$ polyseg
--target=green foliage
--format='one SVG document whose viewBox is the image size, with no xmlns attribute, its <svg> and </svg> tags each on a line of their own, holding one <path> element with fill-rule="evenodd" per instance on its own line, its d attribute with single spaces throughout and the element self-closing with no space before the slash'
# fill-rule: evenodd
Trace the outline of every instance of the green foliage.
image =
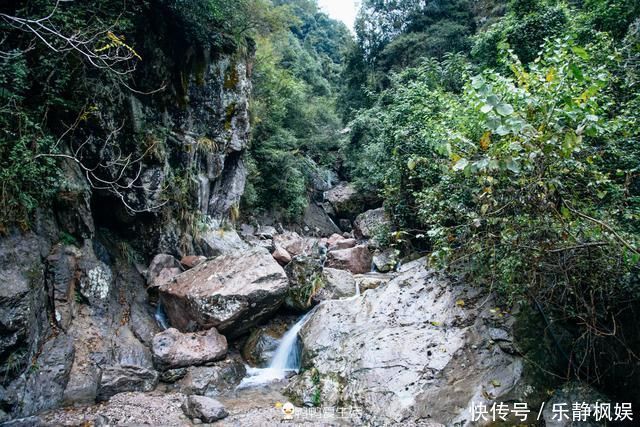
<svg viewBox="0 0 640 427">
<path fill-rule="evenodd" d="M 27 64 L 24 54 L 16 49 L 11 56 L 1 59 L 0 68 L 0 229 L 8 225 L 18 224 L 23 228 L 28 228 L 29 217 L 40 204 L 49 200 L 54 193 L 57 186 L 58 175 L 56 166 L 51 158 L 36 156 L 53 151 L 55 141 L 36 119 L 34 111 L 26 104 L 30 80 L 34 78 L 34 74 Z"/>
<path fill-rule="evenodd" d="M 515 1 L 510 4 L 511 13 L 476 36 L 472 54 L 477 61 L 486 67 L 497 67 L 500 54 L 501 46 L 505 45 L 512 49 L 522 62 L 526 64 L 532 61 L 536 58 L 541 47 L 545 40 L 559 35 L 566 29 L 568 22 L 566 9 L 562 7 L 535 1 Z"/>
<path fill-rule="evenodd" d="M 604 374 L 602 362 L 607 357 L 617 361 L 626 357 L 622 319 L 630 308 L 640 300 L 639 267 L 639 204 L 638 167 L 640 161 L 637 82 L 638 70 L 628 66 L 630 58 L 638 58 L 637 32 L 620 50 L 608 35 L 598 32 L 587 45 L 579 46 L 571 36 L 546 41 L 540 58 L 524 66 L 513 50 L 504 51 L 504 72 L 486 70 L 472 77 L 472 67 L 458 67 L 458 74 L 467 82 L 461 92 L 443 78 L 456 73 L 443 73 L 445 63 L 427 63 L 394 76 L 390 89 L 380 94 L 377 104 L 359 114 L 352 124 L 352 145 L 364 155 L 351 169 L 359 186 L 382 187 L 386 206 L 402 229 L 418 238 L 426 235 L 432 252 L 431 261 L 499 293 L 506 305 L 535 299 L 553 316 L 563 316 L 575 340 L 567 350 L 572 359 L 587 361 L 575 369 L 599 381 Z M 522 41 L 530 53 L 532 41 Z M 618 328 L 618 332 L 608 335 L 600 333 Z"/>
<path fill-rule="evenodd" d="M 162 0 L 162 4 L 177 21 L 169 24 L 176 26 L 177 31 L 185 35 L 187 43 L 191 45 L 223 47 L 230 42 L 241 44 L 258 34 L 265 34 L 278 29 L 287 23 L 288 14 L 285 8 L 273 7 L 269 1 L 263 0 L 236 0 L 232 2 L 223 0 Z"/>
<path fill-rule="evenodd" d="M 254 85 L 254 96 L 252 114 L 254 127 L 250 151 L 248 189 L 243 199 L 244 210 L 273 210 L 282 216 L 284 220 L 294 220 L 300 217 L 307 205 L 308 191 L 315 177 L 334 165 L 339 156 L 341 121 L 337 114 L 335 105 L 338 89 L 345 44 L 349 37 L 346 28 L 319 11 L 315 2 L 304 0 L 277 1 L 278 7 L 288 7 L 296 14 L 289 20 L 295 23 L 289 30 L 272 33 L 267 36 L 256 38 L 257 51 L 253 75 Z"/>
</svg>

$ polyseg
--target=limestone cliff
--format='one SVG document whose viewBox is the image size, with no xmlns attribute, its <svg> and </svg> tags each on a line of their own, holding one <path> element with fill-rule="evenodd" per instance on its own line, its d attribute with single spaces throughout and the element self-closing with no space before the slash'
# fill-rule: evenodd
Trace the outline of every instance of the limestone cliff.
<svg viewBox="0 0 640 427">
<path fill-rule="evenodd" d="M 236 210 L 247 178 L 243 158 L 249 136 L 249 101 L 251 85 L 252 40 L 228 41 L 214 45 L 190 45 L 188 39 L 164 26 L 171 16 L 152 16 L 139 53 L 146 59 L 139 64 L 134 80 L 143 83 L 132 89 L 121 80 L 109 81 L 98 87 L 86 110 L 62 141 L 67 158 L 60 160 L 64 177 L 63 189 L 52 206 L 41 209 L 29 232 L 14 230 L 0 238 L 0 271 L 6 283 L 0 289 L 0 422 L 18 416 L 22 417 L 62 405 L 106 399 L 121 391 L 147 391 L 159 382 L 149 351 L 152 336 L 158 331 L 146 294 L 143 277 L 134 268 L 135 263 L 145 263 L 150 255 L 163 251 L 177 256 L 198 253 L 204 243 L 199 236 L 212 220 L 221 222 Z"/>
</svg>

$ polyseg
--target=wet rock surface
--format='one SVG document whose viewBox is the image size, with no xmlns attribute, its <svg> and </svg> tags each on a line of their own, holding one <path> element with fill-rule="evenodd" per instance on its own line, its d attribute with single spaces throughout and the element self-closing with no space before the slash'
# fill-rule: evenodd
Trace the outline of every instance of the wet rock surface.
<svg viewBox="0 0 640 427">
<path fill-rule="evenodd" d="M 295 321 L 295 316 L 288 318 L 278 318 L 256 328 L 250 333 L 242 348 L 242 355 L 244 360 L 250 365 L 256 367 L 267 367 L 279 343 L 280 338 L 284 335 L 287 330 Z"/>
</svg>

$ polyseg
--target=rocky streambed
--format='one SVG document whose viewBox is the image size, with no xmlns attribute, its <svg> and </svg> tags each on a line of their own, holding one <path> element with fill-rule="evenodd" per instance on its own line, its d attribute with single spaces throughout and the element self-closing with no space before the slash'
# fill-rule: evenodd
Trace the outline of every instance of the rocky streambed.
<svg viewBox="0 0 640 427">
<path fill-rule="evenodd" d="M 516 316 L 498 307 L 490 294 L 429 269 L 425 258 L 399 264 L 392 252 L 381 250 L 367 228 L 382 220 L 374 210 L 356 221 L 356 233 L 319 238 L 271 227 L 242 227 L 240 233 L 222 228 L 208 232 L 207 243 L 218 254 L 213 257 L 157 255 L 148 267 L 132 268 L 100 258 L 99 244 L 58 246 L 47 258 L 46 279 L 53 294 L 55 323 L 32 367 L 1 389 L 3 406 L 16 418 L 6 425 L 190 425 L 208 423 L 233 426 L 271 425 L 289 421 L 319 425 L 474 425 L 473 405 L 491 406 L 494 402 L 526 402 L 534 408 L 549 398 L 547 385 L 527 363 L 528 347 L 519 345 L 514 338 Z M 22 262 L 31 255 L 25 246 Z"/>
</svg>

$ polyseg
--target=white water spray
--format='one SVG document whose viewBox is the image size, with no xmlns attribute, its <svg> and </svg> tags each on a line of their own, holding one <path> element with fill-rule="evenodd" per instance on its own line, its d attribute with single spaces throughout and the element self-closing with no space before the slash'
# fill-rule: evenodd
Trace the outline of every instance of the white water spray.
<svg viewBox="0 0 640 427">
<path fill-rule="evenodd" d="M 283 379 L 291 372 L 298 373 L 301 366 L 301 351 L 298 339 L 298 334 L 311 313 L 309 312 L 296 322 L 283 336 L 268 367 L 266 368 L 254 368 L 248 367 L 247 372 L 248 376 L 243 379 L 238 388 L 243 388 L 267 384 L 273 381 Z"/>
<path fill-rule="evenodd" d="M 165 312 L 160 302 L 158 302 L 155 314 L 154 316 L 158 325 L 163 330 L 165 330 L 169 328 L 169 323 Z"/>
</svg>

